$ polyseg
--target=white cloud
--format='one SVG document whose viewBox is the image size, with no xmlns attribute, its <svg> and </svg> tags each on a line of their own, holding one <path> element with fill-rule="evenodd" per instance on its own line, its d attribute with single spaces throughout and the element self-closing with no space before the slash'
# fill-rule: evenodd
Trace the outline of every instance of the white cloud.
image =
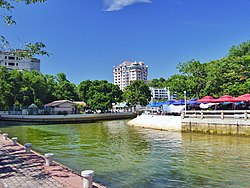
<svg viewBox="0 0 250 188">
<path fill-rule="evenodd" d="M 117 11 L 122 9 L 127 6 L 137 3 L 150 3 L 153 1 L 149 0 L 104 0 L 105 6 L 108 7 L 104 10 L 107 11 Z"/>
</svg>

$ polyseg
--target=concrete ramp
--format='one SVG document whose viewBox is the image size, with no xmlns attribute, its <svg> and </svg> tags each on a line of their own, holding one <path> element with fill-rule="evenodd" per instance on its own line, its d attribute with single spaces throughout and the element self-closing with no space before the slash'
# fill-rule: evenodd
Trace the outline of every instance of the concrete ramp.
<svg viewBox="0 0 250 188">
<path fill-rule="evenodd" d="M 146 128 L 162 130 L 173 131 L 181 131 L 181 117 L 179 116 L 174 116 L 156 115 L 143 115 L 145 114 L 138 116 L 127 123 L 128 125 L 141 127 Z"/>
</svg>

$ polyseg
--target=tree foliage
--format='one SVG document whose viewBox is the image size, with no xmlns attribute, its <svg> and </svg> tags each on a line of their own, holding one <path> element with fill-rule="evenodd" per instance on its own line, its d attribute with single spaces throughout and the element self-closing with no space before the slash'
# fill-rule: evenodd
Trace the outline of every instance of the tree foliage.
<svg viewBox="0 0 250 188">
<path fill-rule="evenodd" d="M 187 76 L 179 74 L 174 74 L 174 75 L 170 77 L 170 78 L 166 80 L 166 84 L 169 88 L 171 93 L 176 92 L 178 97 L 179 98 L 183 98 L 183 93 L 186 89 L 187 93 L 190 93 L 187 91 L 189 91 L 187 83 Z"/>
<path fill-rule="evenodd" d="M 228 54 L 230 55 L 228 56 L 235 57 L 249 56 L 250 54 L 250 41 L 245 42 L 242 43 L 238 46 L 232 46 L 230 49 Z"/>
<path fill-rule="evenodd" d="M 170 90 L 178 92 L 179 98 L 183 98 L 183 92 L 187 91 L 188 98 L 199 98 L 203 96 L 210 95 L 217 97 L 221 96 L 226 94 L 236 96 L 246 93 L 250 93 L 250 41 L 246 41 L 248 42 L 244 42 L 238 46 L 234 46 L 229 49 L 228 55 L 220 59 L 211 61 L 206 63 L 200 63 L 200 61 L 194 60 L 188 61 L 183 63 L 179 63 L 177 67 L 180 73 L 181 74 L 175 74 L 165 81 L 166 87 L 170 87 Z"/>
<path fill-rule="evenodd" d="M 112 84 L 105 80 L 97 81 L 99 80 L 89 81 L 91 80 L 87 80 L 82 82 L 78 85 L 78 93 L 81 100 L 86 101 L 89 106 L 94 110 L 107 110 L 111 108 L 112 107 L 112 103 L 120 102 L 122 99 L 122 92 L 117 85 Z"/>
<path fill-rule="evenodd" d="M 121 102 L 122 100 L 122 92 L 117 85 L 115 85 L 104 80 L 98 81 L 99 80 L 91 81 L 89 80 L 83 81 L 77 86 L 69 81 L 64 73 L 59 73 L 55 76 L 42 74 L 36 71 L 28 72 L 30 71 L 20 71 L 16 70 L 8 71 L 6 67 L 0 66 L 0 110 L 7 110 L 13 108 L 13 106 L 26 107 L 33 103 L 40 107 L 43 107 L 43 105 L 56 100 L 70 100 L 75 101 L 80 100 L 86 102 L 91 109 L 98 110 L 96 109 L 105 110 L 112 108 L 112 103 Z"/>
<path fill-rule="evenodd" d="M 205 64 L 201 64 L 200 61 L 193 60 L 183 63 L 179 63 L 177 67 L 182 75 L 185 75 L 187 79 L 186 80 L 186 88 L 184 88 L 187 92 L 192 91 L 194 94 L 195 97 L 196 95 L 199 99 L 200 97 L 200 93 L 204 88 L 206 84 L 206 73 Z"/>
<path fill-rule="evenodd" d="M 62 100 L 69 100 L 73 101 L 78 100 L 78 95 L 76 89 L 76 85 L 72 83 L 68 80 L 67 79 L 65 73 L 58 73 L 56 78 L 57 84 L 56 90 L 55 93 L 56 98 Z"/>
<path fill-rule="evenodd" d="M 47 0 L 0 0 L 0 8 L 2 11 L 2 15 L 0 15 L 4 18 L 4 22 L 9 25 L 16 24 L 16 21 L 14 20 L 12 15 L 11 14 L 11 13 L 15 7 L 13 3 L 14 2 L 18 3 L 21 2 L 25 3 L 26 5 L 38 3 L 42 3 L 46 1 Z"/>
<path fill-rule="evenodd" d="M 130 85 L 125 88 L 123 96 L 124 96 L 124 98 L 127 102 L 129 104 L 132 106 L 134 106 L 138 104 L 143 105 L 143 106 L 147 105 L 151 98 L 151 92 L 148 85 L 142 80 L 136 80 L 132 82 L 131 81 Z"/>
<path fill-rule="evenodd" d="M 155 79 L 149 80 L 147 84 L 148 84 L 149 87 L 158 88 L 165 88 L 166 86 L 166 80 L 163 78 L 159 78 L 161 79 Z"/>
</svg>

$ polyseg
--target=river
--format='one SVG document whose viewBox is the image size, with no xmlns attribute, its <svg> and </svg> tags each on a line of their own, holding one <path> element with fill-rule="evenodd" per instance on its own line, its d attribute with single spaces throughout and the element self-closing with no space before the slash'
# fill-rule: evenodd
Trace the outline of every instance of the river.
<svg viewBox="0 0 250 188">
<path fill-rule="evenodd" d="M 78 172 L 88 169 L 91 169 L 95 171 L 94 181 L 99 182 L 111 188 L 128 188 L 132 187 L 141 188 L 190 187 L 249 187 L 250 183 L 249 175 L 250 173 L 250 138 L 246 137 L 220 136 L 188 133 L 161 131 L 138 128 L 126 125 L 127 120 L 121 120 L 117 121 L 103 121 L 92 123 L 74 124 L 31 125 L 16 123 L 4 122 L 0 122 L 0 128 L 2 132 L 6 132 L 12 137 L 16 136 L 21 144 L 32 142 L 32 149 L 41 153 L 41 154 L 53 152 L 56 160 Z"/>
</svg>

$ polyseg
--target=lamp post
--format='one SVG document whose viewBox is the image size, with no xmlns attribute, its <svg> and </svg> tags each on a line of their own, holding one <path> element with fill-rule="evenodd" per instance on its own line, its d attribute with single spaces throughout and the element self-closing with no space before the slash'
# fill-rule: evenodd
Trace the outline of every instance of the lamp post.
<svg viewBox="0 0 250 188">
<path fill-rule="evenodd" d="M 170 95 L 170 91 L 168 86 L 167 95 L 168 100 L 172 99 L 171 98 Z"/>
<path fill-rule="evenodd" d="M 185 107 L 185 115 L 186 113 L 186 91 L 184 91 L 184 95 Z"/>
</svg>

